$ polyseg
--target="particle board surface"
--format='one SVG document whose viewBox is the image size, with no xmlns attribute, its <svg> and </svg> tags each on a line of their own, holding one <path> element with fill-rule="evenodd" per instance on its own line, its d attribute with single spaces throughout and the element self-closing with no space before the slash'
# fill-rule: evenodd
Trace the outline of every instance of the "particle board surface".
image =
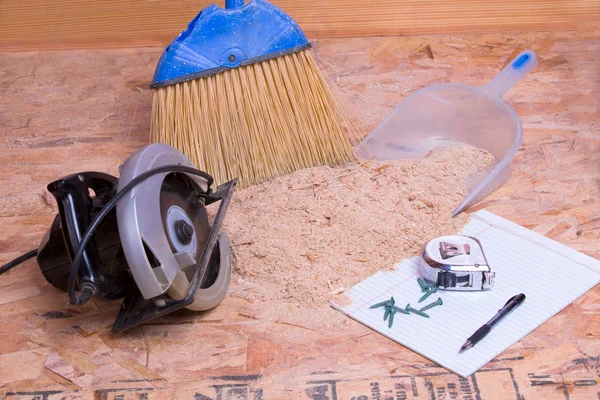
<svg viewBox="0 0 600 400">
<path fill-rule="evenodd" d="M 600 394 L 600 289 L 596 287 L 469 378 L 461 378 L 350 320 L 332 331 L 308 329 L 289 320 L 265 325 L 254 316 L 270 304 L 229 296 L 220 307 L 206 313 L 179 312 L 117 336 L 109 332 L 120 303 L 95 301 L 84 307 L 69 306 L 67 296 L 48 285 L 32 260 L 0 277 L 0 398 L 15 399 L 302 399 L 571 399 L 595 399 Z M 600 260 L 600 31 L 585 32 L 465 34 L 318 40 L 315 48 L 321 65 L 368 132 L 412 91 L 431 84 L 450 81 L 478 85 L 486 83 L 519 48 L 534 48 L 541 59 L 537 69 L 504 97 L 523 119 L 524 141 L 514 161 L 510 181 L 469 211 L 484 208 Z M 72 172 L 95 170 L 116 174 L 118 165 L 134 150 L 148 142 L 152 93 L 146 88 L 162 50 L 158 48 L 25 52 L 3 54 L 0 58 L 0 222 L 0 264 L 36 247 L 57 210 L 44 188 L 48 182 Z"/>
<path fill-rule="evenodd" d="M 600 3 L 596 0 L 532 0 L 528 1 L 510 0 L 481 1 L 477 0 L 412 0 L 408 1 L 384 0 L 369 2 L 358 0 L 334 1 L 312 0 L 275 0 L 272 2 L 291 15 L 310 37 L 326 38 L 341 37 L 420 34 L 446 32 L 544 31 L 600 28 Z M 224 6 L 224 1 L 192 0 L 46 0 L 41 2 L 32 0 L 2 0 L 0 6 L 0 50 L 53 49 L 140 46 L 165 46 L 173 40 L 203 8 L 212 3 Z"/>
</svg>

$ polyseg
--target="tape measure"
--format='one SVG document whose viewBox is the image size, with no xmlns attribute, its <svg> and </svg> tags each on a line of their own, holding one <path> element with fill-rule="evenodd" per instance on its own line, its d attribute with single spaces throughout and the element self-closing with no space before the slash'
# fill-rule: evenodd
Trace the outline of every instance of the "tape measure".
<svg viewBox="0 0 600 400">
<path fill-rule="evenodd" d="M 440 289 L 458 291 L 472 291 L 489 290 L 494 286 L 495 275 L 488 263 L 479 240 L 471 236 L 453 235 L 439 237 L 430 241 L 426 246 L 422 257 L 419 261 L 421 273 L 426 280 L 434 284 Z"/>
</svg>

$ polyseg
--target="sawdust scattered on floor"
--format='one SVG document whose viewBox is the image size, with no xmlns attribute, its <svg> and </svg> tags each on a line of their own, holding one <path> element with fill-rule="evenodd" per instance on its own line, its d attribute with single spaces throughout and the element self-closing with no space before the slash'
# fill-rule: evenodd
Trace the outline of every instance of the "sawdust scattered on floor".
<svg viewBox="0 0 600 400">
<path fill-rule="evenodd" d="M 427 241 L 438 236 L 456 233 L 466 224 L 466 214 L 451 219 L 451 213 L 467 194 L 467 178 L 493 164 L 493 157 L 483 150 L 464 145 L 434 152 L 428 158 L 416 160 L 376 161 L 336 168 L 326 167 L 306 169 L 235 193 L 225 223 L 225 229 L 230 236 L 233 257 L 232 296 L 240 297 L 254 303 L 265 303 L 258 320 L 266 322 L 292 323 L 309 329 L 322 330 L 344 322 L 346 317 L 330 308 L 328 301 L 332 299 L 343 300 L 344 291 L 378 271 L 389 269 L 402 259 L 419 254 Z"/>
</svg>

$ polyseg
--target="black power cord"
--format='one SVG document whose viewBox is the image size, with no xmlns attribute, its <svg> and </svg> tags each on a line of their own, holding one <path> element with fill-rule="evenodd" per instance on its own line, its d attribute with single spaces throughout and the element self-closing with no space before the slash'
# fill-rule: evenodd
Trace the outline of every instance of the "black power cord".
<svg viewBox="0 0 600 400">
<path fill-rule="evenodd" d="M 75 293 L 75 285 L 80 263 L 83 257 L 84 252 L 95 231 L 103 220 L 116 205 L 118 201 L 135 187 L 153 176 L 163 173 L 167 173 L 179 172 L 202 177 L 207 180 L 208 187 L 211 187 L 214 181 L 213 177 L 207 173 L 191 167 L 176 165 L 164 166 L 144 172 L 132 180 L 107 203 L 92 222 L 84 234 L 74 257 L 69 276 L 68 285 L 68 293 L 71 304 L 85 304 L 93 294 L 94 290 L 84 284 L 80 293 Z M 0 268 L 0 275 L 29 259 L 37 255 L 38 250 L 36 249 L 25 254 L 11 261 Z"/>
<path fill-rule="evenodd" d="M 4 273 L 22 263 L 36 256 L 37 256 L 38 249 L 35 249 L 19 257 L 0 267 L 0 275 L 4 274 Z"/>
</svg>

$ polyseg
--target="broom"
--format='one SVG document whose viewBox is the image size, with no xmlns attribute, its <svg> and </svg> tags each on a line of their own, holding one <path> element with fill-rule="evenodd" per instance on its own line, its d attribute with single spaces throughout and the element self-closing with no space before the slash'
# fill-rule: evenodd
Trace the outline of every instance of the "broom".
<svg viewBox="0 0 600 400">
<path fill-rule="evenodd" d="M 151 87 L 155 89 L 152 110 L 151 140 L 171 145 L 186 154 L 200 169 L 211 173 L 218 185 L 237 177 L 241 188 L 307 167 L 343 164 L 354 159 L 352 146 L 358 135 L 344 108 L 329 89 L 317 65 L 309 43 L 299 26 L 285 13 L 265 0 L 252 0 L 244 6 L 244 0 L 226 0 L 225 10 L 213 4 L 200 12 L 183 33 L 166 48 L 158 64 Z"/>
</svg>

